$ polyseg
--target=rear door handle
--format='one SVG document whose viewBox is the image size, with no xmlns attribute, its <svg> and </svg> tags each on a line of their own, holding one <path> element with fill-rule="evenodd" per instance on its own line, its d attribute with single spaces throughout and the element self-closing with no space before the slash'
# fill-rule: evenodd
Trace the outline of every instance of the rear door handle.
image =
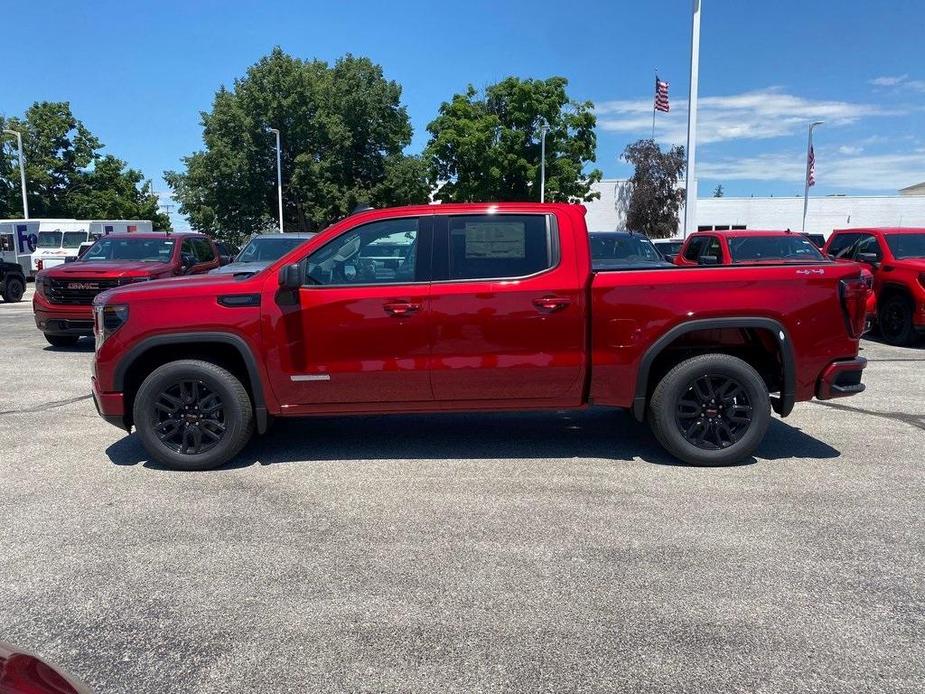
<svg viewBox="0 0 925 694">
<path fill-rule="evenodd" d="M 421 303 L 398 301 L 394 301 L 392 302 L 387 302 L 382 306 L 385 312 L 392 316 L 399 317 L 410 315 L 420 311 L 421 307 Z"/>
<path fill-rule="evenodd" d="M 556 296 L 545 296 L 533 299 L 533 305 L 542 312 L 551 313 L 561 310 L 569 306 L 571 302 L 569 298 Z"/>
</svg>

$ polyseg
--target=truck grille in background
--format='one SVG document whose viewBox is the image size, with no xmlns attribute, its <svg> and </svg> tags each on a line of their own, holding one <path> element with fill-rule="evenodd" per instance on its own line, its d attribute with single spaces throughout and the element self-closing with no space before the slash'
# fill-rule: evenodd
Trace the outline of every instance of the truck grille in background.
<svg viewBox="0 0 925 694">
<path fill-rule="evenodd" d="M 46 299 L 53 304 L 80 305 L 91 305 L 95 296 L 101 292 L 114 287 L 120 286 L 120 281 L 116 279 L 52 279 L 48 280 L 49 284 L 46 289 Z"/>
</svg>

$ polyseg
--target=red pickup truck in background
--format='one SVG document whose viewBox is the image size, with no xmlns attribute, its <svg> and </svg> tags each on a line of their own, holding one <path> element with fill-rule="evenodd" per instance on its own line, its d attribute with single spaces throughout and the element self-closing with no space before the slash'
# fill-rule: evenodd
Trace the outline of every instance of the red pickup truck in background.
<svg viewBox="0 0 925 694">
<path fill-rule="evenodd" d="M 896 345 L 908 345 L 925 332 L 925 228 L 853 228 L 833 231 L 823 251 L 835 259 L 859 263 L 873 274 L 873 287 L 876 298 L 875 312 L 880 333 L 886 342 Z"/>
<path fill-rule="evenodd" d="M 264 433 L 271 417 L 341 414 L 580 408 L 592 404 L 630 409 L 639 421 L 647 419 L 660 443 L 677 458 L 698 465 L 726 465 L 750 456 L 764 437 L 772 408 L 785 417 L 797 401 L 861 393 L 865 360 L 857 356 L 868 290 L 856 266 L 832 262 L 705 268 L 666 267 L 657 257 L 655 266 L 602 272 L 593 269 L 583 207 L 568 204 L 488 203 L 410 207 L 361 212 L 333 225 L 262 271 L 246 278 L 216 275 L 177 278 L 105 291 L 93 301 L 97 347 L 92 385 L 100 416 L 130 432 L 133 425 L 152 458 L 176 469 L 206 469 L 222 465 L 238 453 L 256 430 Z"/>
<path fill-rule="evenodd" d="M 814 263 L 824 260 L 824 256 L 816 245 L 805 235 L 788 231 L 742 230 L 696 232 L 687 237 L 679 252 L 675 261 L 676 265 L 721 265 L 793 262 L 807 262 Z"/>
<path fill-rule="evenodd" d="M 92 302 L 97 294 L 109 288 L 172 276 L 204 273 L 219 266 L 219 255 L 214 243 L 205 235 L 197 233 L 133 233 L 110 234 L 100 239 L 77 260 L 38 273 L 33 301 L 35 322 L 50 344 L 56 346 L 70 346 L 76 344 L 79 337 L 93 335 Z"/>
</svg>

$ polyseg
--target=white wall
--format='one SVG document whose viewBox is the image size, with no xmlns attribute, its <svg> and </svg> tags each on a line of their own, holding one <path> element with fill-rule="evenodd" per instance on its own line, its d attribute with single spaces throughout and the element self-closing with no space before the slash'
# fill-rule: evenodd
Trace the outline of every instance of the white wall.
<svg viewBox="0 0 925 694">
<path fill-rule="evenodd" d="M 925 196 L 856 196 L 814 197 L 810 195 L 806 225 L 807 232 L 828 234 L 835 228 L 874 226 L 892 226 L 925 227 Z M 698 226 L 743 225 L 750 229 L 801 229 L 803 200 L 799 197 L 756 197 L 742 198 L 730 197 L 716 198 L 698 198 L 696 214 Z M 594 184 L 593 189 L 601 193 L 601 199 L 586 203 L 588 228 L 592 230 L 624 229 L 629 189 L 626 181 L 610 179 Z M 678 216 L 683 220 L 683 207 Z"/>
</svg>

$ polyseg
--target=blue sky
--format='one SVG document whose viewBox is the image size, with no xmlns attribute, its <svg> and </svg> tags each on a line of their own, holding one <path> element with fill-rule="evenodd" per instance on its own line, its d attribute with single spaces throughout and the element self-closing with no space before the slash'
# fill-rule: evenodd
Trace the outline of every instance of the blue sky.
<svg viewBox="0 0 925 694">
<path fill-rule="evenodd" d="M 418 152 L 426 142 L 426 127 L 441 102 L 470 83 L 481 87 L 511 74 L 524 77 L 566 76 L 572 98 L 593 100 L 598 110 L 598 165 L 607 177 L 625 177 L 630 171 L 618 156 L 628 142 L 650 135 L 654 67 L 670 85 L 672 113 L 658 116 L 656 136 L 662 143 L 685 141 L 691 3 L 687 0 L 607 1 L 580 3 L 530 1 L 446 3 L 420 2 L 243 2 L 206 0 L 80 3 L 47 1 L 9 4 L 3 14 L 8 46 L 0 89 L 0 113 L 17 116 L 34 100 L 69 100 L 76 115 L 116 154 L 154 180 L 156 190 L 166 191 L 161 172 L 181 167 L 180 157 L 201 147 L 200 110 L 208 109 L 217 86 L 231 82 L 276 44 L 296 56 L 332 61 L 347 52 L 368 56 L 382 65 L 387 76 L 400 82 L 415 132 L 409 152 Z M 703 0 L 698 165 L 701 197 L 721 182 L 727 195 L 801 195 L 807 120 L 827 120 L 816 132 L 817 194 L 885 194 L 925 179 L 925 64 L 921 56 L 925 3 L 920 0 L 837 0 L 754 2 L 739 0 Z M 14 26 L 20 49 L 11 48 Z"/>
</svg>

